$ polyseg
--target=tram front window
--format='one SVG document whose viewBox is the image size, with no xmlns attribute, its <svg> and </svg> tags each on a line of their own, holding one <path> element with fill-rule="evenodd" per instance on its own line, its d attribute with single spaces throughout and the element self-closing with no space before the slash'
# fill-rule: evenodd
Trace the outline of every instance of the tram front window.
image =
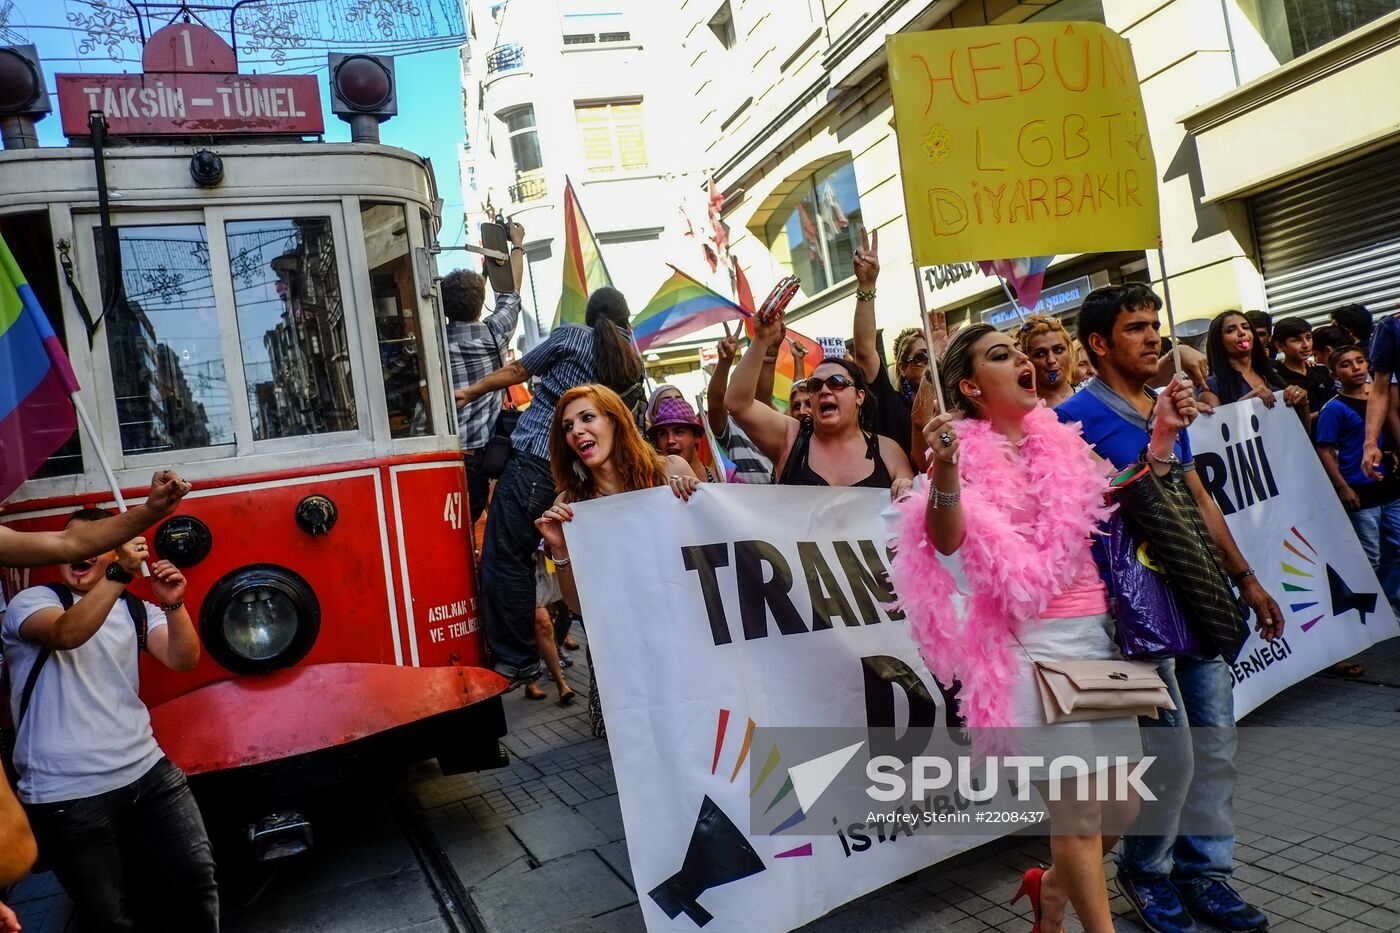
<svg viewBox="0 0 1400 933">
<path fill-rule="evenodd" d="M 330 220 L 324 217 L 229 222 L 226 229 L 230 268 L 254 438 L 259 440 L 356 430 L 358 422 L 334 240 Z"/>
<path fill-rule="evenodd" d="M 233 444 L 234 433 L 204 224 L 118 227 L 123 297 L 105 321 L 123 453 L 136 454 Z M 101 236 L 97 230 L 97 248 L 105 286 Z"/>
<path fill-rule="evenodd" d="M 376 328 L 391 431 L 393 438 L 420 436 L 432 433 L 432 417 L 420 350 L 422 344 L 421 327 L 407 229 L 407 216 L 402 206 L 390 204 L 364 204 L 360 209 L 369 267 Z"/>
</svg>

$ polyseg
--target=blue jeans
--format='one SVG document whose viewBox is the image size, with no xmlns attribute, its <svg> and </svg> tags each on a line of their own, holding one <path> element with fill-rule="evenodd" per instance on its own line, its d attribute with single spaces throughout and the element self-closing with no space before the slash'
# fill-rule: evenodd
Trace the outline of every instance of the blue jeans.
<svg viewBox="0 0 1400 933">
<path fill-rule="evenodd" d="M 1160 663 L 1159 670 L 1178 709 L 1160 712 L 1160 719 L 1140 719 L 1144 755 L 1157 755 L 1157 765 L 1148 771 L 1147 784 L 1159 800 L 1145 803 L 1138 822 L 1157 829 L 1170 826 L 1230 828 L 1230 834 L 1194 835 L 1134 835 L 1135 827 L 1125 836 L 1117 863 L 1120 871 L 1141 878 L 1169 876 L 1178 883 L 1206 880 L 1229 881 L 1233 866 L 1233 792 L 1236 776 L 1234 760 L 1237 747 L 1230 668 L 1221 658 L 1203 660 L 1180 658 Z"/>
<path fill-rule="evenodd" d="M 548 461 L 515 450 L 497 483 L 492 497 L 484 537 L 481 564 L 482 628 L 497 671 L 508 677 L 529 676 L 539 670 L 540 660 L 534 634 L 535 590 L 535 554 L 541 539 L 534 523 L 553 502 L 555 491 Z"/>
<path fill-rule="evenodd" d="M 83 933 L 124 933 L 138 928 L 141 901 L 132 895 L 140 888 L 148 893 L 149 906 L 156 919 L 150 928 L 213 933 L 219 930 L 219 904 L 212 850 L 203 821 L 182 771 L 165 757 L 131 785 L 101 795 L 60 802 L 25 806 L 42 855 L 72 900 Z"/>
<path fill-rule="evenodd" d="M 1368 560 L 1375 570 L 1384 593 L 1396 612 L 1400 614 L 1400 499 L 1387 504 L 1347 513 Z"/>
</svg>

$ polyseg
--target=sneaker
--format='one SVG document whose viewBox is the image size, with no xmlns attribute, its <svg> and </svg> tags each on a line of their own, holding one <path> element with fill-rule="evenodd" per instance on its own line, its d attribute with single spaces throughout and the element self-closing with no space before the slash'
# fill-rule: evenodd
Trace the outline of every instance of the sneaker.
<svg viewBox="0 0 1400 933">
<path fill-rule="evenodd" d="M 1120 871 L 1115 880 L 1119 890 L 1132 907 L 1142 925 L 1152 933 L 1189 933 L 1198 929 L 1175 886 L 1166 877 L 1154 877 L 1146 878 L 1130 876 Z"/>
<path fill-rule="evenodd" d="M 1230 933 L 1257 933 L 1268 929 L 1269 923 L 1267 915 L 1260 909 L 1249 904 L 1227 883 L 1221 880 L 1205 879 L 1180 884 L 1181 897 L 1191 915 L 1197 919 Z"/>
</svg>

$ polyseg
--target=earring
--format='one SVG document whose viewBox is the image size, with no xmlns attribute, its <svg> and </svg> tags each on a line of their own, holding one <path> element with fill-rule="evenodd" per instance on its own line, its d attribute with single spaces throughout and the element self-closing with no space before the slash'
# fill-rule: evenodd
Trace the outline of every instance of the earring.
<svg viewBox="0 0 1400 933">
<path fill-rule="evenodd" d="M 575 475 L 580 482 L 586 482 L 589 478 L 589 474 L 586 468 L 582 465 L 581 461 L 575 460 L 572 464 L 572 468 Z"/>
<path fill-rule="evenodd" d="M 972 396 L 980 396 L 982 393 L 980 389 L 974 388 L 969 394 Z"/>
</svg>

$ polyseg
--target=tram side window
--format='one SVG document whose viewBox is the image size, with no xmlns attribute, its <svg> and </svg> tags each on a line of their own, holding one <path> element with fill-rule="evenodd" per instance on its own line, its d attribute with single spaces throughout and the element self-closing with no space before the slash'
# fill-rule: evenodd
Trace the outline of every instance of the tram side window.
<svg viewBox="0 0 1400 933">
<path fill-rule="evenodd" d="M 47 211 L 0 215 L 0 236 L 4 239 L 60 342 L 67 346 L 59 289 L 59 274 L 53 251 L 53 240 Z M 83 469 L 78 431 L 74 430 L 65 441 L 34 474 L 35 478 L 79 474 Z M 73 417 L 71 410 L 63 413 L 64 420 L 71 421 Z M 50 420 L 41 414 L 36 421 L 42 423 Z M 64 399 L 60 404 L 69 406 Z"/>
<path fill-rule="evenodd" d="M 433 423 L 421 354 L 422 333 L 407 230 L 408 218 L 402 206 L 391 204 L 363 204 L 361 212 L 369 267 L 376 328 L 391 431 L 393 438 L 420 436 L 432 433 Z"/>
<path fill-rule="evenodd" d="M 105 323 L 123 453 L 138 454 L 232 444 L 234 440 L 230 399 L 222 351 L 205 228 L 202 224 L 121 227 L 117 229 L 123 294 Z M 95 231 L 98 259 L 104 286 L 108 276 L 100 229 Z"/>
<path fill-rule="evenodd" d="M 334 239 L 329 217 L 228 222 L 226 229 L 230 268 L 254 440 L 260 440 L 357 430 L 358 420 Z"/>
</svg>

